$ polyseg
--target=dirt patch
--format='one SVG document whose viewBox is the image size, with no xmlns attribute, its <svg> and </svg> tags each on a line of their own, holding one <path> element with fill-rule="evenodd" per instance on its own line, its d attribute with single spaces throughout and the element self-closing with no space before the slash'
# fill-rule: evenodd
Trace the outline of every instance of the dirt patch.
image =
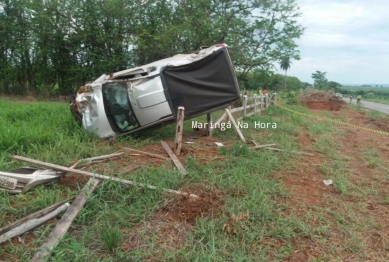
<svg viewBox="0 0 389 262">
<path fill-rule="evenodd" d="M 80 175 L 74 174 L 67 174 L 59 179 L 59 184 L 60 184 L 71 189 L 72 190 L 77 190 L 85 184 L 86 184 L 89 179 L 88 177 Z"/>
<path fill-rule="evenodd" d="M 339 102 L 335 101 L 301 101 L 310 109 L 319 110 L 338 111 L 343 107 L 343 104 Z"/>
<path fill-rule="evenodd" d="M 220 214 L 224 201 L 225 193 L 211 186 L 206 186 L 202 184 L 189 184 L 180 189 L 181 191 L 198 195 L 200 198 L 194 201 L 184 196 L 173 196 L 169 202 L 162 208 L 147 219 L 131 230 L 123 245 L 123 251 L 125 252 L 142 249 L 148 249 L 152 241 L 154 248 L 153 256 L 146 259 L 148 261 L 159 261 L 158 254 L 171 250 L 175 250 L 184 247 L 188 233 L 192 230 L 196 219 L 200 217 L 214 217 Z M 216 146 L 212 143 L 216 140 L 211 137 L 183 137 L 183 141 L 193 142 L 189 144 L 182 143 L 182 154 L 178 157 L 181 163 L 185 165 L 187 157 L 193 157 L 200 163 L 205 163 L 211 161 L 215 161 L 217 152 Z M 152 153 L 168 156 L 160 144 L 147 146 L 143 150 Z M 167 141 L 169 147 L 173 148 L 174 141 Z"/>
<path fill-rule="evenodd" d="M 310 238 L 298 237 L 294 242 L 295 249 L 291 256 L 287 257 L 285 261 L 306 261 L 320 257 L 325 260 L 332 260 L 355 261 L 360 259 L 359 255 L 363 255 L 365 261 L 387 261 L 389 240 L 389 207 L 385 201 L 388 193 L 387 188 L 388 180 L 386 171 L 379 163 L 384 163 L 389 157 L 389 148 L 388 137 L 381 134 L 355 128 L 348 126 L 339 125 L 333 128 L 342 129 L 343 135 L 333 135 L 337 147 L 333 148 L 333 152 L 343 159 L 347 169 L 348 188 L 346 194 L 339 193 L 333 186 L 325 186 L 322 181 L 333 177 L 326 177 L 320 167 L 325 162 L 332 163 L 331 159 L 317 151 L 315 147 L 315 137 L 308 134 L 303 128 L 296 136 L 296 141 L 300 146 L 300 150 L 314 153 L 315 157 L 300 157 L 289 170 L 282 170 L 280 173 L 286 188 L 290 188 L 290 194 L 285 204 L 290 207 L 285 211 L 285 215 L 305 215 L 309 212 L 313 215 L 323 208 L 332 211 L 319 214 L 326 222 L 330 229 L 326 236 L 326 242 L 317 242 Z M 343 117 L 342 121 L 363 127 L 386 131 L 389 126 L 389 121 L 385 119 L 370 119 L 367 114 L 344 107 L 340 111 L 331 113 L 335 117 Z M 367 219 L 378 226 L 354 235 L 355 244 L 339 223 L 339 217 L 334 217 L 333 213 L 347 218 L 349 214 L 343 210 L 343 206 L 352 210 L 352 215 L 346 223 L 350 223 L 351 227 L 365 225 Z M 370 159 L 363 154 L 371 154 L 378 151 L 380 156 L 374 155 L 373 161 L 379 161 L 375 164 L 369 163 Z M 361 243 L 360 251 L 350 251 L 357 243 Z M 313 219 L 307 222 L 316 227 L 319 222 Z M 365 194 L 370 190 L 375 194 Z M 360 198 L 361 191 L 365 195 Z M 335 168 L 332 172 L 338 172 Z"/>
<path fill-rule="evenodd" d="M 214 217 L 219 214 L 224 203 L 224 193 L 216 188 L 211 188 L 201 184 L 190 184 L 180 189 L 181 191 L 194 193 L 201 197 L 196 202 L 183 196 L 176 196 L 164 207 L 152 215 L 148 220 L 144 221 L 133 229 L 131 231 L 129 235 L 124 242 L 122 251 L 126 252 L 141 249 L 149 249 L 149 244 L 151 241 L 154 245 L 154 256 L 145 260 L 150 261 L 159 261 L 157 254 L 161 252 L 183 248 L 188 234 L 193 228 L 196 218 L 201 217 Z"/>
<path fill-rule="evenodd" d="M 153 243 L 154 248 L 154 252 L 159 250 L 160 252 L 171 250 L 179 249 L 185 246 L 187 235 L 192 229 L 194 227 L 190 223 L 173 221 L 166 217 L 161 216 L 161 214 L 156 214 L 147 220 L 142 222 L 140 225 L 132 229 L 130 233 L 123 243 L 122 252 L 128 252 L 143 249 L 147 251 L 150 247 L 149 243 Z M 155 256 L 148 258 L 147 261 L 161 261 Z"/>
<path fill-rule="evenodd" d="M 182 196 L 177 196 L 164 208 L 159 212 L 163 213 L 163 216 L 168 217 L 174 221 L 182 221 L 190 223 L 194 223 L 197 217 L 203 216 L 204 217 L 215 216 L 219 214 L 221 207 L 224 203 L 224 193 L 219 190 L 215 188 L 208 188 L 201 184 L 193 184 L 183 187 L 181 191 L 190 193 L 198 195 L 201 199 L 194 201 Z"/>
<path fill-rule="evenodd" d="M 302 95 L 300 95 L 300 99 L 304 101 L 343 101 L 342 99 L 336 96 L 331 92 L 326 92 L 315 89 L 305 89 Z"/>
<path fill-rule="evenodd" d="M 286 170 L 281 173 L 286 187 L 290 189 L 290 206 L 294 207 L 303 205 L 307 207 L 314 206 L 322 206 L 326 205 L 328 200 L 326 195 L 336 193 L 333 187 L 324 185 L 323 180 L 326 179 L 321 173 L 319 169 L 320 164 L 325 158 L 316 153 L 314 157 L 304 157 L 306 161 L 300 160 L 301 162 L 295 165 L 292 170 Z"/>
<path fill-rule="evenodd" d="M 299 133 L 296 136 L 296 141 L 300 146 L 301 144 L 302 148 L 306 148 L 307 146 L 311 146 L 314 140 L 309 134 Z"/>
<path fill-rule="evenodd" d="M 377 118 L 379 119 L 369 119 L 363 122 L 365 123 L 374 126 L 375 129 L 383 131 L 389 132 L 389 120 L 387 119 L 381 118 Z"/>
<path fill-rule="evenodd" d="M 335 111 L 339 111 L 346 103 L 340 98 L 331 93 L 317 90 L 313 89 L 306 89 L 303 94 L 299 97 L 300 101 L 306 105 L 309 109 L 322 110 Z"/>
</svg>

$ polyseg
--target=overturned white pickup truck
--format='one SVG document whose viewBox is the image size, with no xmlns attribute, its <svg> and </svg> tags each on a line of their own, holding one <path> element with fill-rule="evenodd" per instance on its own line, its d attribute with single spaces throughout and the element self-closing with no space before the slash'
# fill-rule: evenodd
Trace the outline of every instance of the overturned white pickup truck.
<svg viewBox="0 0 389 262">
<path fill-rule="evenodd" d="M 234 68 L 226 44 L 219 44 L 188 54 L 181 54 L 142 66 L 102 76 L 93 82 L 79 88 L 75 101 L 71 105 L 72 114 L 81 122 L 84 129 L 89 132 L 93 132 L 100 137 L 107 137 L 116 134 L 129 134 L 174 121 L 177 114 L 178 107 L 182 105 L 185 109 L 185 119 L 211 112 L 224 107 L 240 99 L 239 88 Z"/>
</svg>

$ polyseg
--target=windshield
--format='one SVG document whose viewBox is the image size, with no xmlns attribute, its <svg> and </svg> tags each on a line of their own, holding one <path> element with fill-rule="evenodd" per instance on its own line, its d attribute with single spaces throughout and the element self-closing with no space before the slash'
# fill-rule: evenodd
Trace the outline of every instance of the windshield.
<svg viewBox="0 0 389 262">
<path fill-rule="evenodd" d="M 126 82 L 120 83 L 115 82 L 111 82 L 103 85 L 103 92 L 104 102 L 106 110 L 107 116 L 112 126 L 112 122 L 120 132 L 124 132 L 132 130 L 140 126 L 139 125 L 132 110 L 129 100 L 127 92 L 127 86 Z"/>
</svg>

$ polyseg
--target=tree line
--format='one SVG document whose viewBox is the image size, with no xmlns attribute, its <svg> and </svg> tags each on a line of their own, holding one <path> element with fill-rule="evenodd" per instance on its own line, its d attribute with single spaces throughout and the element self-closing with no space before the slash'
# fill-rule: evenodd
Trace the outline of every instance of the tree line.
<svg viewBox="0 0 389 262">
<path fill-rule="evenodd" d="M 223 42 L 228 44 L 235 67 L 240 81 L 248 85 L 249 75 L 256 70 L 270 72 L 276 63 L 287 57 L 291 59 L 299 59 L 299 52 L 296 42 L 305 30 L 298 22 L 298 18 L 301 14 L 295 0 L 98 0 L 0 0 L 0 93 L 9 94 L 43 93 L 62 94 L 70 94 L 79 86 L 102 75 L 144 64 L 180 53 L 186 53 L 201 47 Z"/>
<path fill-rule="evenodd" d="M 300 81 L 297 77 L 291 76 L 287 76 L 275 73 L 271 71 L 258 69 L 255 69 L 247 74 L 247 81 L 241 81 L 240 84 L 241 89 L 252 90 L 257 90 L 257 89 L 261 90 L 270 89 L 276 92 L 282 92 L 297 91 L 305 88 L 311 86 L 309 83 Z"/>
</svg>

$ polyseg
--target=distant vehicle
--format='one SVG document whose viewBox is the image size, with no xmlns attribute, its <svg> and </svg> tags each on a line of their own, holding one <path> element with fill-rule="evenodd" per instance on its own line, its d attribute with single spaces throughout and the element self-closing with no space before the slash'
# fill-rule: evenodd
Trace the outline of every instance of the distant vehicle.
<svg viewBox="0 0 389 262">
<path fill-rule="evenodd" d="M 334 95 L 340 98 L 344 97 L 343 96 L 341 93 L 337 93 Z"/>
<path fill-rule="evenodd" d="M 102 75 L 93 82 L 79 88 L 77 95 L 71 106 L 71 113 L 81 122 L 84 129 L 88 132 L 93 132 L 100 137 L 107 137 L 117 134 L 129 134 L 137 132 L 163 124 L 176 121 L 178 107 L 183 105 L 186 119 L 191 118 L 223 108 L 240 99 L 239 87 L 235 72 L 226 44 L 218 44 L 189 54 L 181 54 L 145 65 L 107 75 Z"/>
</svg>

